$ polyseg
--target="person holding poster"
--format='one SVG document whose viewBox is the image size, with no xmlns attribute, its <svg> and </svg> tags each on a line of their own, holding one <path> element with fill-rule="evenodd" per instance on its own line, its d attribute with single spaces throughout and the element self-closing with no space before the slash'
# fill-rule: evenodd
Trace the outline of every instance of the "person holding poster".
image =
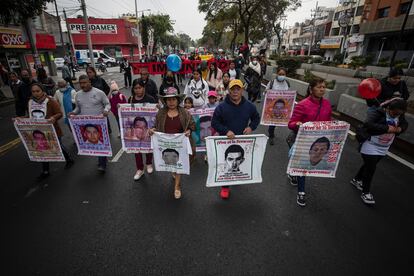
<svg viewBox="0 0 414 276">
<path fill-rule="evenodd" d="M 66 161 L 66 165 L 65 168 L 68 168 L 72 166 L 74 162 L 68 153 L 63 146 L 61 142 L 61 138 L 63 135 L 62 131 L 58 123 L 58 121 L 63 115 L 58 102 L 52 97 L 47 95 L 45 88 L 40 84 L 36 83 L 31 85 L 32 96 L 28 103 L 28 107 L 30 119 L 42 120 L 46 119 L 48 122 L 53 124 L 61 146 L 61 149 Z M 48 151 L 50 147 L 48 140 L 44 132 L 38 130 L 34 130 L 32 136 L 33 134 L 33 140 L 35 144 L 35 149 L 38 151 Z M 42 172 L 38 178 L 40 180 L 46 178 L 50 175 L 50 171 L 49 162 L 42 162 Z M 43 114 L 42 118 L 38 116 L 34 117 L 33 114 Z"/>
<path fill-rule="evenodd" d="M 276 71 L 276 78 L 269 82 L 266 87 L 265 94 L 269 90 L 281 91 L 285 91 L 289 90 L 290 86 L 289 82 L 286 79 L 286 73 L 287 73 L 286 69 L 282 67 L 278 67 Z M 287 112 L 285 112 L 287 103 L 282 99 L 280 99 L 273 103 L 272 112 L 276 119 L 282 119 Z M 275 129 L 275 125 L 269 125 L 268 129 L 269 139 L 269 143 L 272 147 L 274 145 Z M 265 107 L 267 103 L 267 98 L 265 102 Z M 265 116 L 262 116 L 262 120 L 263 118 Z M 263 111 L 265 111 L 264 107 Z"/>
<path fill-rule="evenodd" d="M 211 126 L 221 135 L 226 136 L 230 139 L 234 139 L 236 135 L 246 135 L 252 133 L 257 127 L 260 121 L 260 116 L 254 104 L 246 100 L 243 96 L 244 89 L 241 80 L 235 79 L 230 82 L 229 86 L 230 92 L 222 103 L 216 108 L 214 112 Z M 231 150 L 226 157 L 226 161 L 230 168 L 234 166 L 235 170 L 241 163 L 243 158 L 241 151 L 235 152 L 235 150 Z M 220 194 L 222 199 L 228 199 L 230 194 L 230 188 L 227 186 L 222 186 Z"/>
<path fill-rule="evenodd" d="M 135 79 L 132 84 L 132 96 L 128 99 L 128 103 L 135 104 L 156 104 L 157 100 L 151 96 L 146 94 L 145 89 L 146 85 L 144 80 L 140 78 L 141 79 Z M 145 141 L 150 142 L 149 131 L 149 126 L 148 122 L 144 117 L 141 116 L 134 118 L 133 127 L 131 134 L 134 140 Z M 135 153 L 135 157 L 136 165 L 137 170 L 134 176 L 135 181 L 139 180 L 144 174 L 143 153 L 139 152 L 140 153 Z M 153 168 L 152 164 L 153 154 L 151 153 L 145 153 L 146 165 L 146 169 L 148 174 L 153 174 Z"/>
<path fill-rule="evenodd" d="M 79 78 L 79 83 L 81 90 L 77 92 L 75 100 L 76 102 L 76 107 L 72 112 L 68 114 L 70 118 L 71 117 L 77 115 L 101 115 L 107 117 L 111 108 L 109 100 L 104 92 L 92 86 L 90 79 L 87 75 L 81 75 Z M 107 156 L 98 156 L 98 169 L 101 173 L 105 173 L 107 164 Z"/>
<path fill-rule="evenodd" d="M 164 103 L 164 108 L 160 109 L 156 117 L 155 128 L 150 130 L 150 135 L 153 135 L 156 131 L 169 134 L 173 134 L 184 133 L 192 142 L 191 135 L 191 129 L 194 129 L 194 122 L 190 113 L 184 108 L 179 105 L 182 99 L 178 92 L 174 87 L 169 87 L 164 96 L 160 96 Z M 162 153 L 162 157 L 164 164 L 174 165 L 180 157 L 177 151 L 172 149 L 169 150 L 165 149 Z M 181 175 L 177 173 L 173 173 L 174 183 L 175 183 L 174 194 L 175 199 L 181 199 Z"/>
<path fill-rule="evenodd" d="M 296 135 L 300 126 L 306 122 L 331 121 L 332 108 L 330 102 L 326 99 L 323 98 L 326 90 L 326 85 L 324 80 L 320 78 L 314 78 L 309 84 L 307 93 L 307 97 L 297 104 L 294 109 L 292 116 L 288 124 L 288 126 Z M 289 176 L 292 185 L 297 185 L 298 189 L 297 200 L 297 204 L 302 207 L 306 206 L 305 191 L 305 176 Z M 329 142 L 325 141 L 315 141 L 315 143 L 310 150 L 310 162 L 315 163 L 320 156 L 317 154 L 312 155 L 312 152 L 318 149 L 322 154 L 329 149 Z"/>
<path fill-rule="evenodd" d="M 396 135 L 400 135 L 402 133 L 409 127 L 404 115 L 407 109 L 407 102 L 402 98 L 393 98 L 383 102 L 379 108 L 369 111 L 368 115 L 363 127 L 369 136 L 365 141 L 360 141 L 361 145 L 360 150 L 361 156 L 363 160 L 363 164 L 354 178 L 350 181 L 357 189 L 362 191 L 361 198 L 365 204 L 375 204 L 374 198 L 370 191 L 372 180 L 378 163 L 387 153 Z"/>
</svg>

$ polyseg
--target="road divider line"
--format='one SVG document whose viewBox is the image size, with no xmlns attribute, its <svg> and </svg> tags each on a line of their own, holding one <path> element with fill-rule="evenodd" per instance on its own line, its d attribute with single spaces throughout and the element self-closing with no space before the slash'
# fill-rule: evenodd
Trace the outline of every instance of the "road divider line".
<svg viewBox="0 0 414 276">
<path fill-rule="evenodd" d="M 13 140 L 4 145 L 0 146 L 0 156 L 2 156 L 6 154 L 6 153 L 10 151 L 14 148 L 18 146 L 21 142 L 20 138 L 17 138 Z"/>
<path fill-rule="evenodd" d="M 122 148 L 121 148 L 112 160 L 108 161 L 113 163 L 115 162 L 118 162 L 119 158 L 120 159 L 124 152 Z"/>
</svg>

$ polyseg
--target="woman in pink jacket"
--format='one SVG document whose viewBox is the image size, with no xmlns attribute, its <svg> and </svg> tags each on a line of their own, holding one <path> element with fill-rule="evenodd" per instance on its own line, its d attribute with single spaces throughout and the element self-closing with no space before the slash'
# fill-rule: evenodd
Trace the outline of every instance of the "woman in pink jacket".
<svg viewBox="0 0 414 276">
<path fill-rule="evenodd" d="M 318 121 L 331 121 L 332 110 L 330 102 L 326 99 L 323 98 L 326 90 L 326 85 L 324 80 L 319 78 L 314 78 L 309 84 L 307 93 L 307 97 L 295 106 L 292 116 L 288 124 L 288 126 L 293 132 L 297 133 L 300 125 L 301 125 L 307 122 Z M 306 205 L 305 194 L 305 176 L 297 177 L 289 176 L 292 185 L 298 186 L 297 204 L 303 207 Z"/>
</svg>

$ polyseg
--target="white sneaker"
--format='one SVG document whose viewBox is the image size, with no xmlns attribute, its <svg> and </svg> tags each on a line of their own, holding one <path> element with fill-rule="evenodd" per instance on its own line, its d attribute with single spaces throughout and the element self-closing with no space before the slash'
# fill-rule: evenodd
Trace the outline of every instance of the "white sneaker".
<svg viewBox="0 0 414 276">
<path fill-rule="evenodd" d="M 137 170 L 136 174 L 134 176 L 134 180 L 139 180 L 142 176 L 144 173 L 144 171 L 142 170 Z"/>
<path fill-rule="evenodd" d="M 370 193 L 365 193 L 367 194 L 362 193 L 361 196 L 361 198 L 365 204 L 367 204 L 371 205 L 375 204 L 375 201 L 373 195 Z"/>
<path fill-rule="evenodd" d="M 153 170 L 153 166 L 152 165 L 148 165 L 146 166 L 147 172 L 148 174 L 152 174 L 154 169 Z"/>
</svg>

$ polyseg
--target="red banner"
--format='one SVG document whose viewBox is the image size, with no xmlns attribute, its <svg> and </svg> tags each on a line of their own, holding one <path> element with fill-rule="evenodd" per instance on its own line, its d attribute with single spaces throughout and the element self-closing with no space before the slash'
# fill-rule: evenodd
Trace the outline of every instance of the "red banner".
<svg viewBox="0 0 414 276">
<path fill-rule="evenodd" d="M 150 75 L 154 75 L 161 74 L 165 74 L 167 70 L 167 66 L 165 62 L 151 62 L 147 63 L 131 62 L 132 69 L 134 74 L 140 74 L 141 68 L 147 68 Z M 182 64 L 181 68 L 178 74 L 190 74 L 199 66 L 202 61 L 198 60 L 193 61 L 191 60 L 184 60 Z M 217 67 L 221 69 L 223 72 L 227 72 L 229 69 L 230 60 L 215 60 Z M 209 67 L 213 60 L 207 61 Z"/>
</svg>

